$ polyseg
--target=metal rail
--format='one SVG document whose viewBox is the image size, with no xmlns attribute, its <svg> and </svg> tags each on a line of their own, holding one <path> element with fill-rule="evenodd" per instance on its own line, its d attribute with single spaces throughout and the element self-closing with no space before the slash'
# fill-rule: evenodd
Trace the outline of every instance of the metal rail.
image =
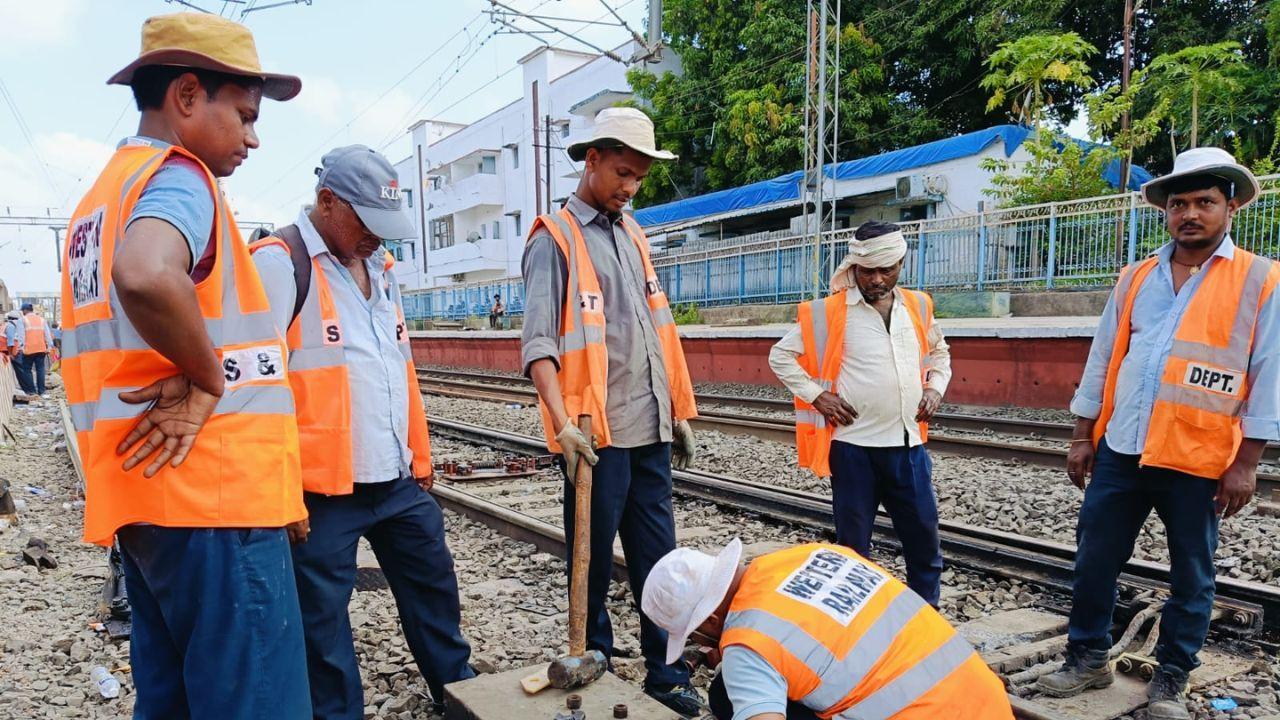
<svg viewBox="0 0 1280 720">
<path fill-rule="evenodd" d="M 1075 552 L 1070 545 L 942 520 L 940 527 L 941 544 L 950 564 L 986 574 L 1024 581 L 1066 592 L 1070 592 Z M 831 497 L 698 471 L 672 471 L 674 492 L 725 507 L 756 513 L 775 520 L 816 528 L 827 533 L 833 531 Z M 1224 609 L 1227 622 L 1238 630 L 1280 629 L 1280 588 L 1220 576 L 1217 580 L 1217 604 Z M 546 448 L 542 439 L 461 422 L 428 416 L 433 433 L 517 453 L 543 453 Z M 1169 566 L 1135 559 L 1126 564 L 1120 584 L 1136 594 L 1148 590 L 1169 591 Z M 887 545 L 899 546 L 889 519 L 882 514 L 876 520 L 876 532 Z"/>
<path fill-rule="evenodd" d="M 1057 428 L 1069 438 L 1070 428 L 1060 424 L 939 413 L 932 425 L 928 443 L 929 449 L 938 453 L 1021 462 L 1032 465 L 1055 468 L 1065 468 L 1067 453 L 1066 447 L 1049 447 L 1021 442 L 951 434 L 946 431 L 958 429 L 1008 432 L 1035 442 L 1051 439 L 1046 434 L 1049 428 Z M 536 392 L 520 379 L 510 379 L 520 385 L 495 385 L 492 376 L 467 373 L 448 373 L 455 376 L 466 376 L 468 380 L 455 380 L 436 377 L 436 371 L 420 374 L 423 391 L 456 397 L 503 402 L 533 403 L 537 401 Z M 795 431 L 793 420 L 731 413 L 704 409 L 693 422 L 696 426 L 729 434 L 748 435 L 775 442 L 794 445 Z M 1258 493 L 1265 498 L 1280 495 L 1280 474 L 1264 471 L 1257 473 Z M 728 404 L 741 399 L 720 395 L 699 395 L 699 400 L 707 403 Z M 783 401 L 760 398 L 741 398 L 750 402 L 740 404 L 761 407 L 766 403 L 778 403 Z M 995 430 L 999 428 L 1020 428 L 1021 432 Z"/>
</svg>

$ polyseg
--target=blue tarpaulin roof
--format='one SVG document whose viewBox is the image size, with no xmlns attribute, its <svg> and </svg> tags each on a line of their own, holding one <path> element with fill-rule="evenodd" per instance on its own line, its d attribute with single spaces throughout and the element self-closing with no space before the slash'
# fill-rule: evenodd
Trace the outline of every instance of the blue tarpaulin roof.
<svg viewBox="0 0 1280 720">
<path fill-rule="evenodd" d="M 1029 128 L 1013 125 L 1003 125 L 870 157 L 827 165 L 823 174 L 838 181 L 887 175 L 978 154 L 997 140 L 1003 141 L 1005 157 L 1009 157 L 1026 139 L 1030 133 Z M 772 179 L 642 209 L 635 213 L 635 218 L 641 226 L 665 225 L 708 216 L 799 202 L 803 171 L 796 171 Z M 1130 189 L 1136 189 L 1152 176 L 1136 165 L 1131 172 Z M 1113 161 L 1102 176 L 1115 187 L 1119 181 L 1119 161 Z"/>
</svg>

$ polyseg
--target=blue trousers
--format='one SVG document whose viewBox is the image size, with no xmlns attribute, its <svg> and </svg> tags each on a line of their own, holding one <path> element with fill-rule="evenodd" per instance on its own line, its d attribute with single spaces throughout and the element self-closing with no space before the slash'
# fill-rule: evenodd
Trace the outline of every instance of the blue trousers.
<svg viewBox="0 0 1280 720">
<path fill-rule="evenodd" d="M 912 447 L 866 447 L 833 440 L 830 455 L 834 521 L 838 543 L 868 557 L 877 509 L 883 504 L 902 546 L 906 567 L 908 586 L 933 606 L 938 606 L 943 565 L 938 530 L 938 513 L 931 478 L 932 463 L 923 445 Z"/>
<path fill-rule="evenodd" d="M 25 354 L 18 356 L 14 356 L 11 363 L 19 386 L 25 395 L 36 395 L 37 391 L 32 374 L 31 356 Z"/>
<path fill-rule="evenodd" d="M 608 659 L 613 653 L 613 634 L 606 602 L 611 577 L 614 538 L 620 536 L 627 564 L 631 590 L 640 618 L 642 652 L 645 658 L 646 686 L 664 689 L 670 685 L 690 683 L 688 668 L 680 661 L 670 665 L 665 663 L 667 634 L 639 611 L 645 580 L 658 560 L 676 547 L 669 443 L 655 443 L 635 448 L 606 447 L 597 451 L 599 462 L 594 466 L 591 505 L 590 561 L 588 575 L 587 647 L 601 651 Z M 565 479 L 564 523 L 568 542 L 567 565 L 571 574 L 575 503 L 574 487 Z"/>
<path fill-rule="evenodd" d="M 48 353 L 44 352 L 25 355 L 25 362 L 27 366 L 29 375 L 33 383 L 35 394 L 44 395 L 46 390 L 46 377 Z"/>
<path fill-rule="evenodd" d="M 357 544 L 362 535 L 369 541 L 394 596 L 407 643 L 435 701 L 443 702 L 443 685 L 475 676 L 469 665 L 470 647 L 460 633 L 460 601 L 453 560 L 446 542 L 441 509 L 433 497 L 409 477 L 381 483 L 356 483 L 351 495 L 334 496 L 306 493 L 304 499 L 310 515 L 310 534 L 306 542 L 293 546 L 293 561 L 306 641 L 306 663 L 315 718 L 329 720 L 363 720 L 364 696 L 348 613 L 357 567 Z"/>
<path fill-rule="evenodd" d="M 131 660 L 136 693 L 134 720 L 303 720 L 311 718 L 302 630 L 287 537 L 282 529 L 198 529 L 132 525 L 119 529 L 118 536 L 132 613 Z"/>
<path fill-rule="evenodd" d="M 1215 591 L 1215 554 L 1218 541 L 1218 518 L 1213 499 L 1218 487 L 1216 481 L 1164 469 L 1138 466 L 1139 456 L 1115 453 L 1103 441 L 1099 446 L 1092 475 L 1079 514 L 1072 611 L 1069 622 L 1069 641 L 1076 646 L 1108 650 L 1112 644 L 1111 630 L 1119 574 L 1132 553 L 1139 532 L 1153 508 L 1165 525 L 1171 564 L 1171 597 L 1163 607 L 1156 656 L 1159 663 L 1188 673 L 1199 665 L 1197 654 L 1207 636 Z"/>
</svg>

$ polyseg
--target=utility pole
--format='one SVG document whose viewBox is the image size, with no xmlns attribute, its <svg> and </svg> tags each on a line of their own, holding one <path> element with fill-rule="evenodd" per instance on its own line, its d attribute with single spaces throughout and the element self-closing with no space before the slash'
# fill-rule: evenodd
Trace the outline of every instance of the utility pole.
<svg viewBox="0 0 1280 720">
<path fill-rule="evenodd" d="M 812 235 L 811 285 L 812 297 L 821 298 L 824 266 L 822 255 L 823 231 L 835 229 L 836 201 L 832 177 L 833 195 L 828 209 L 826 166 L 837 160 L 839 79 L 838 52 L 839 43 L 840 0 L 807 0 L 809 19 L 805 122 L 805 160 L 804 181 L 801 196 L 806 237 Z M 832 48 L 830 26 L 836 24 L 835 49 Z M 812 216 L 808 208 L 812 201 Z"/>
<path fill-rule="evenodd" d="M 551 148 L 551 117 L 549 113 L 545 116 L 544 129 L 544 151 L 547 189 L 546 190 L 546 208 L 545 212 L 550 215 L 554 210 L 552 161 Z"/>
<path fill-rule="evenodd" d="M 1121 86 L 1122 94 L 1127 94 L 1130 87 L 1132 60 L 1132 25 L 1134 13 L 1134 0 L 1125 0 L 1123 15 L 1123 54 L 1121 78 Z M 1121 161 L 1120 176 L 1120 190 L 1125 193 L 1128 188 L 1132 157 L 1132 148 L 1130 147 Z M 1123 114 L 1121 120 L 1121 135 L 1126 138 L 1131 126 L 1131 112 L 1127 109 Z"/>
<path fill-rule="evenodd" d="M 536 151 L 537 147 L 539 108 L 539 83 L 535 80 L 532 84 L 532 125 L 531 146 L 534 152 L 530 154 L 535 173 L 535 205 L 536 211 L 540 215 L 543 211 L 541 165 L 538 161 Z"/>
<path fill-rule="evenodd" d="M 61 247 L 62 233 L 66 230 L 66 226 L 57 226 L 51 225 L 47 227 L 54 233 L 55 245 L 56 266 L 59 273 L 62 271 L 62 251 Z"/>
<path fill-rule="evenodd" d="M 661 60 L 662 46 L 663 41 L 662 28 L 663 0 L 650 0 L 649 5 L 648 47 L 649 54 L 648 61 L 657 62 Z"/>
</svg>

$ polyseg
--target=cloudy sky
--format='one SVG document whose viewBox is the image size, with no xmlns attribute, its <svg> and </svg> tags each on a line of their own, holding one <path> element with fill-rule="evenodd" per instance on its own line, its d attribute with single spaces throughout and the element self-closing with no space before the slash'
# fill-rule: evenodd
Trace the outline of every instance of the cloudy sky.
<svg viewBox="0 0 1280 720">
<path fill-rule="evenodd" d="M 301 96 L 285 104 L 264 101 L 258 131 L 262 145 L 226 183 L 232 206 L 241 219 L 288 223 L 312 191 L 314 163 L 330 147 L 358 142 L 382 149 L 394 163 L 410 153 L 404 129 L 422 117 L 468 123 L 512 101 L 520 92 L 515 60 L 539 44 L 525 35 L 493 34 L 497 28 L 485 13 L 489 0 L 313 0 L 311 4 L 266 9 L 248 15 L 265 69 L 297 74 L 304 80 Z M 0 0 L 0 216 L 68 215 L 120 140 L 136 129 L 138 116 L 127 88 L 105 85 L 105 79 L 137 56 L 141 22 L 148 16 L 181 10 L 179 3 L 163 0 Z M 52 233 L 48 228 L 0 226 L 0 278 L 15 291 L 50 291 L 58 289 Z M 505 0 L 510 6 L 543 14 L 597 20 L 607 12 L 601 0 Z M 582 36 L 608 48 L 624 42 L 629 35 L 619 28 L 580 27 Z M 642 0 L 607 0 L 641 33 L 648 5 Z M 191 0 L 206 9 L 234 14 L 237 2 Z M 583 49 L 560 38 L 552 43 Z M 280 0 L 259 0 L 265 6 Z"/>
</svg>

